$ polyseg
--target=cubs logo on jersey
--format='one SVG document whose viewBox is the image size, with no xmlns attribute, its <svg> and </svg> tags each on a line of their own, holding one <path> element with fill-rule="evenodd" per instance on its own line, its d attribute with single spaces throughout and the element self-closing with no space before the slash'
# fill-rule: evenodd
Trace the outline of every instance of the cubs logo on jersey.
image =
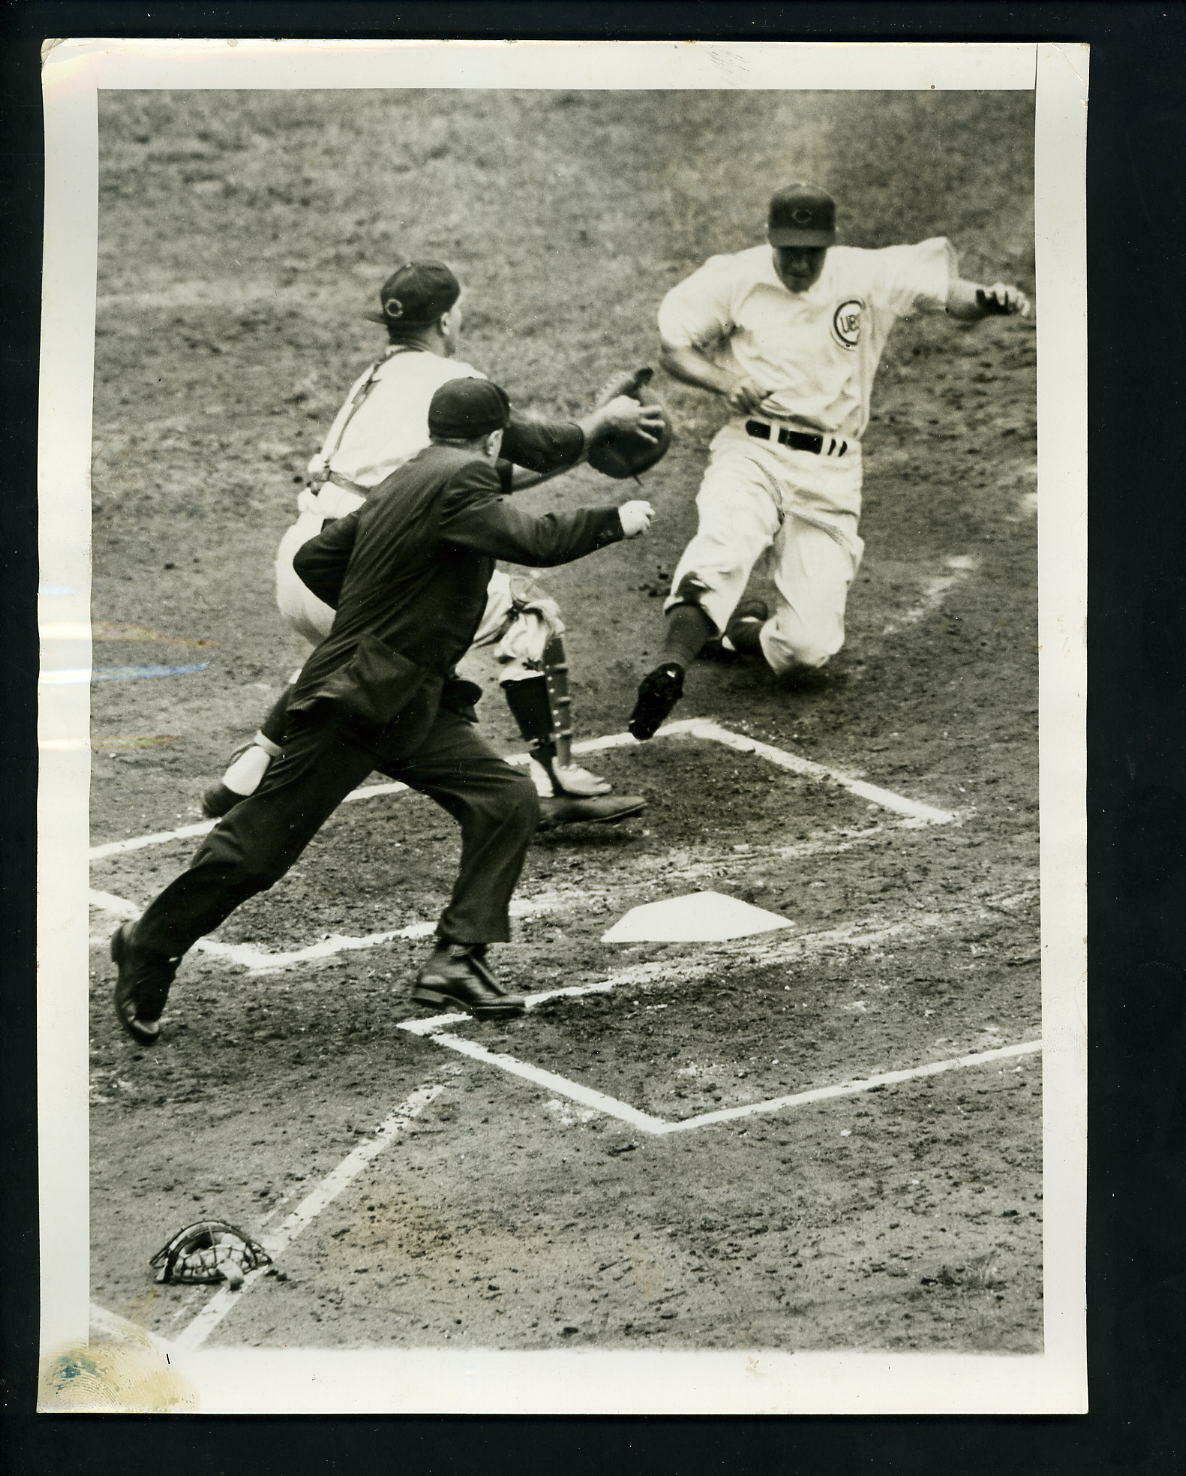
<svg viewBox="0 0 1186 1476">
<path fill-rule="evenodd" d="M 862 298 L 849 298 L 840 303 L 835 309 L 832 320 L 832 334 L 838 344 L 844 349 L 855 350 L 859 345 L 862 326 L 862 315 L 866 305 Z"/>
</svg>

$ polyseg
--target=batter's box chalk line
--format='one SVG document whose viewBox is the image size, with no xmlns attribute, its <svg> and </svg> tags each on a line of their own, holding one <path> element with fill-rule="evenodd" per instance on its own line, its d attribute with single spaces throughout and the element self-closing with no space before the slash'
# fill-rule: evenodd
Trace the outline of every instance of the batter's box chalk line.
<svg viewBox="0 0 1186 1476">
<path fill-rule="evenodd" d="M 858 777 L 730 730 L 709 719 L 685 719 L 667 724 L 659 729 L 654 738 L 686 737 L 719 744 L 737 752 L 750 753 L 782 769 L 819 781 L 834 784 L 873 804 L 923 824 L 948 824 L 958 820 L 958 813 L 941 809 L 866 782 Z M 94 861 L 179 840 L 199 837 L 209 832 L 217 821 L 204 821 L 169 830 L 102 844 L 89 850 L 89 860 Z M 573 745 L 573 752 L 582 754 L 638 745 L 630 733 L 616 733 L 584 740 Z M 345 802 L 353 802 L 406 792 L 408 786 L 396 781 L 361 786 L 347 796 Z M 531 759 L 527 753 L 508 755 L 507 762 L 525 766 Z"/>
<path fill-rule="evenodd" d="M 473 1022 L 465 1014 L 447 1013 L 423 1019 L 400 1022 L 398 1029 L 432 1040 L 440 1046 L 512 1075 L 655 1136 L 691 1130 L 759 1113 L 769 1113 L 835 1097 L 851 1095 L 911 1079 L 1041 1050 L 1040 1040 L 988 1050 L 914 1068 L 720 1110 L 677 1121 L 666 1120 L 511 1055 L 497 1052 L 453 1032 Z M 926 914 L 919 918 L 877 925 L 861 924 L 804 937 L 784 938 L 766 945 L 743 939 L 748 955 L 761 964 L 796 961 L 839 946 L 876 948 L 929 930 L 940 931 L 1024 907 L 1036 898 L 1035 891 L 997 900 L 989 910 L 980 906 L 962 909 L 958 914 Z M 607 992 L 626 986 L 645 987 L 673 983 L 670 959 L 622 969 L 610 977 L 589 984 L 568 986 L 527 996 L 528 1011 L 555 1000 Z M 720 969 L 721 948 L 707 956 L 680 962 L 677 982 L 682 986 L 707 978 Z"/>
<path fill-rule="evenodd" d="M 760 1114 L 769 1114 L 836 1098 L 851 1096 L 904 1082 L 1039 1052 L 1043 1043 L 1035 1040 L 913 1067 L 703 1113 L 684 1119 L 668 1120 L 646 1112 L 591 1087 L 505 1053 L 492 1051 L 478 1042 L 450 1032 L 468 1020 L 464 1016 L 448 1015 L 421 1021 L 403 1022 L 398 1028 L 429 1039 L 443 1047 L 528 1082 L 537 1087 L 619 1121 L 648 1135 L 659 1136 L 696 1130 Z M 538 996 L 528 1002 L 532 1006 L 559 995 L 591 992 L 600 986 L 585 986 Z"/>
<path fill-rule="evenodd" d="M 735 752 L 749 753 L 784 770 L 838 786 L 900 817 L 899 825 L 918 827 L 955 822 L 956 814 L 921 803 L 825 765 L 742 735 L 708 719 L 687 719 L 661 727 L 655 737 L 691 738 L 719 744 Z M 251 943 L 228 943 L 208 938 L 197 941 L 196 948 L 213 957 L 253 972 L 273 972 L 321 962 L 345 952 L 382 946 L 395 941 L 428 937 L 435 931 L 435 922 L 417 922 L 405 927 L 357 937 L 335 933 L 298 949 L 270 952 Z M 208 833 L 216 822 L 209 821 L 92 847 L 89 859 L 95 861 Z M 94 889 L 88 894 L 91 905 L 112 915 L 134 919 L 141 909 L 124 897 Z M 567 899 L 554 895 L 516 901 L 511 913 L 520 919 L 563 907 Z M 616 733 L 589 739 L 574 745 L 574 752 L 588 753 L 637 744 L 629 733 Z M 346 798 L 350 802 L 407 792 L 406 784 L 392 782 L 359 787 Z M 528 753 L 510 756 L 515 764 L 529 763 Z M 844 849 L 852 842 L 845 839 L 837 847 Z"/>
</svg>

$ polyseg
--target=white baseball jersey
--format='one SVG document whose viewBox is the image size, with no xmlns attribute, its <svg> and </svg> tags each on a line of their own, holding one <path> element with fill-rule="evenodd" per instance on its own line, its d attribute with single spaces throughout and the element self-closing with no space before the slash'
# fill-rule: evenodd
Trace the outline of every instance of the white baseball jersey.
<svg viewBox="0 0 1186 1476">
<path fill-rule="evenodd" d="M 868 422 L 873 377 L 890 332 L 897 319 L 917 308 L 942 309 L 957 271 L 955 251 L 946 238 L 933 238 L 917 244 L 874 249 L 829 247 L 820 276 L 805 293 L 791 293 L 776 274 L 771 246 L 761 245 L 735 254 L 715 256 L 666 295 L 658 312 L 661 337 L 672 347 L 693 347 L 723 368 L 773 387 L 759 409 L 763 415 L 858 441 Z"/>
<path fill-rule="evenodd" d="M 487 378 L 479 370 L 465 362 L 423 350 L 395 347 L 376 369 L 367 371 L 355 381 L 325 438 L 320 452 L 310 461 L 308 471 L 313 478 L 324 476 L 328 468 L 367 490 L 374 487 L 428 444 L 428 411 L 432 396 L 444 384 L 458 378 Z M 360 404 L 355 408 L 354 399 L 373 374 L 373 381 Z"/>
</svg>

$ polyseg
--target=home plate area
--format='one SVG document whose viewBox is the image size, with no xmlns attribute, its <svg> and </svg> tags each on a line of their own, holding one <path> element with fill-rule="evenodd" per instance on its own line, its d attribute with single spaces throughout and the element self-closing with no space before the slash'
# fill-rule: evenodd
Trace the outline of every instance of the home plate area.
<svg viewBox="0 0 1186 1476">
<path fill-rule="evenodd" d="M 638 821 L 544 833 L 531 849 L 515 908 L 515 939 L 491 953 L 499 978 L 529 994 L 526 1014 L 502 1024 L 418 1010 L 407 996 L 456 862 L 455 826 L 420 796 L 379 786 L 354 793 L 279 887 L 243 908 L 190 958 L 159 1048 L 105 1088 L 112 1100 L 178 1079 L 178 1102 L 162 1097 L 171 1130 L 185 1120 L 192 1172 L 140 1173 L 144 1244 L 172 1228 L 181 1177 L 201 1212 L 236 1217 L 269 1248 L 279 1271 L 252 1273 L 241 1291 L 196 1289 L 150 1314 L 155 1330 L 193 1348 L 206 1342 L 495 1347 L 563 1346 L 568 1339 L 614 1346 L 915 1345 L 966 1338 L 971 1346 L 1031 1348 L 1036 1213 L 1035 1150 L 1040 1088 L 1036 886 L 1015 867 L 1007 887 L 971 816 L 937 808 L 942 796 L 903 796 L 704 721 L 673 724 L 645 745 L 616 734 L 581 745 L 584 763 L 649 803 Z M 135 911 L 183 864 L 195 841 L 187 830 L 94 848 L 94 904 L 102 915 Z M 201 1092 L 185 1119 L 193 1072 L 232 1070 L 245 1043 L 259 1075 L 243 1082 L 241 1099 L 266 1117 L 227 1166 L 221 1130 Z M 969 1311 L 941 1277 L 958 1237 L 961 1267 L 991 1253 L 1009 1284 Z M 122 1260 L 98 1265 L 95 1297 L 139 1319 L 135 1280 Z M 122 1174 L 121 1133 L 159 1133 L 158 1108 L 146 1103 L 139 1118 L 105 1117 L 112 1176 Z M 206 1050 L 211 1021 L 248 1022 L 242 1041 L 234 1031 Z M 730 815 L 728 829 L 705 826 L 707 796 Z M 240 1100 L 236 1074 L 220 1090 Z"/>
<path fill-rule="evenodd" d="M 880 1089 L 916 1073 L 994 1061 L 1003 1050 L 1032 1053 L 1039 1030 L 1029 978 L 1019 969 L 1014 1001 L 995 999 L 1000 1020 L 987 1013 L 975 981 L 987 950 L 1007 949 L 1029 913 L 1036 932 L 1036 894 L 999 895 L 992 873 L 978 875 L 954 814 L 701 720 L 672 724 L 646 746 L 616 734 L 583 744 L 584 761 L 650 803 L 644 817 L 618 827 L 574 827 L 542 836 L 533 848 L 515 907 L 517 939 L 493 954 L 498 975 L 531 995 L 529 1014 L 507 1025 L 477 1024 L 464 1015 L 418 1016 L 397 989 L 389 998 L 406 1032 L 653 1133 L 715 1123 L 752 1110 L 780 1110 L 802 1093 Z M 202 948 L 209 962 L 278 974 L 287 989 L 317 988 L 320 964 L 366 949 L 393 984 L 414 970 L 455 864 L 456 833 L 449 819 L 415 795 L 386 789 L 343 807 L 280 887 L 244 907 Z M 102 858 L 102 906 L 115 911 L 122 895 L 143 901 L 181 865 L 194 840 L 188 837 Z M 708 793 L 736 798 L 729 831 L 706 839 L 701 803 Z M 962 878 L 957 905 L 944 881 L 957 864 Z"/>
</svg>

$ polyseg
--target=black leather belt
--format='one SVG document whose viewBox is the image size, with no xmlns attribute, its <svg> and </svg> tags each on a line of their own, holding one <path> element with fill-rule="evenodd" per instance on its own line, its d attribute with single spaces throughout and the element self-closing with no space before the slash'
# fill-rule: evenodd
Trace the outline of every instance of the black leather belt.
<svg viewBox="0 0 1186 1476">
<path fill-rule="evenodd" d="M 751 419 L 746 421 L 745 430 L 751 436 L 762 439 L 775 439 L 781 444 L 790 448 L 816 454 L 844 456 L 848 449 L 848 442 L 842 439 L 815 433 L 798 432 L 785 427 L 775 427 L 765 422 Z"/>
</svg>

